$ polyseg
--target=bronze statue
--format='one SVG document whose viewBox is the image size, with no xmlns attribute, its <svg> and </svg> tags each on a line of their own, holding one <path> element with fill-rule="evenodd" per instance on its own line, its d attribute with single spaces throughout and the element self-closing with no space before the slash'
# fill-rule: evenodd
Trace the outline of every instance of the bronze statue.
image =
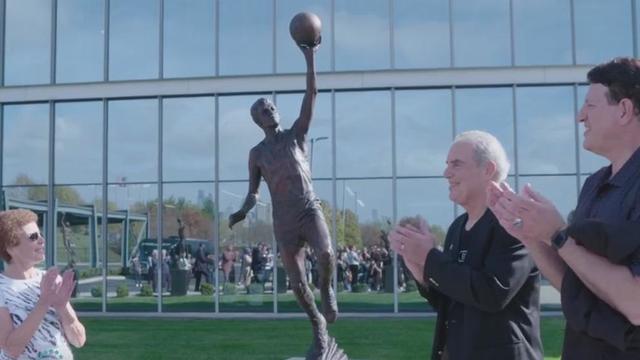
<svg viewBox="0 0 640 360">
<path fill-rule="evenodd" d="M 307 354 L 306 359 L 347 359 L 328 334 L 327 324 L 335 321 L 338 313 L 337 304 L 331 285 L 332 272 L 334 268 L 335 258 L 330 239 L 330 234 L 327 227 L 320 203 L 313 190 L 306 141 L 317 95 L 315 65 L 315 53 L 320 42 L 319 31 L 314 44 L 297 43 L 304 55 L 307 67 L 306 76 L 306 90 L 302 103 L 299 117 L 290 129 L 282 130 L 279 125 L 279 115 L 273 103 L 265 98 L 258 99 L 251 107 L 252 120 L 265 132 L 265 138 L 251 149 L 249 157 L 249 190 L 241 209 L 229 216 L 229 227 L 244 219 L 247 213 L 256 205 L 261 178 L 265 179 L 270 192 L 273 206 L 273 226 L 282 261 L 298 303 L 310 318 L 313 330 L 314 340 Z M 310 245 L 318 259 L 319 285 L 322 303 L 322 314 L 316 307 L 313 294 L 308 285 L 305 275 L 305 243 Z"/>
</svg>

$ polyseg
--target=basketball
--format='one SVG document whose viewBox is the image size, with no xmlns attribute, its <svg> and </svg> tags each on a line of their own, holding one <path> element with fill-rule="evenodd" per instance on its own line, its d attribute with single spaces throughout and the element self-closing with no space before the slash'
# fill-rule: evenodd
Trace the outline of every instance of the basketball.
<svg viewBox="0 0 640 360">
<path fill-rule="evenodd" d="M 320 18 L 315 14 L 307 12 L 302 12 L 295 15 L 291 20 L 289 28 L 291 36 L 297 45 L 305 45 L 311 47 L 318 45 L 320 41 L 321 27 L 322 26 Z"/>
</svg>

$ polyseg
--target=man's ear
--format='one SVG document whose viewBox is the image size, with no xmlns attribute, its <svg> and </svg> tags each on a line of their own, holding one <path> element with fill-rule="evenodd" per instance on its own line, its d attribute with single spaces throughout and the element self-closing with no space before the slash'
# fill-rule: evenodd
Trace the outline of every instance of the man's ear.
<svg viewBox="0 0 640 360">
<path fill-rule="evenodd" d="M 623 98 L 618 104 L 618 118 L 621 124 L 626 125 L 633 121 L 637 121 L 638 115 L 635 107 L 632 100 L 627 98 Z"/>
<path fill-rule="evenodd" d="M 497 172 L 497 166 L 495 162 L 493 161 L 486 161 L 484 169 L 484 176 L 490 180 L 493 180 L 496 172 Z"/>
</svg>

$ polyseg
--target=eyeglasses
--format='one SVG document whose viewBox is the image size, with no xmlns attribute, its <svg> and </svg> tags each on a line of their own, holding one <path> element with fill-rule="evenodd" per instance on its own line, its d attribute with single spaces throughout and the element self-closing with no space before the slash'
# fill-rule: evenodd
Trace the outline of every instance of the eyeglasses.
<svg viewBox="0 0 640 360">
<path fill-rule="evenodd" d="M 43 235 L 38 231 L 33 233 L 32 233 L 28 235 L 28 239 L 32 241 L 36 241 L 40 238 L 42 237 L 43 239 Z"/>
</svg>

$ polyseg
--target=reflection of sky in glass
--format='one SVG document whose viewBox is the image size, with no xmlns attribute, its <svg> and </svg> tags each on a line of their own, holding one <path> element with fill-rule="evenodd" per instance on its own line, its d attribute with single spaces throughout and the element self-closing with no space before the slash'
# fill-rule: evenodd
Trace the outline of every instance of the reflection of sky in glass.
<svg viewBox="0 0 640 360">
<path fill-rule="evenodd" d="M 449 2 L 445 0 L 400 0 L 394 2 L 394 38 L 395 64 L 397 68 L 423 68 L 430 67 L 434 68 L 450 66 L 449 10 Z"/>
<path fill-rule="evenodd" d="M 109 128 L 108 139 L 108 182 L 122 182 L 124 177 L 127 182 L 144 181 L 153 181 L 157 180 L 158 140 L 158 105 L 155 99 L 143 100 L 121 100 L 109 102 L 108 113 Z"/>
<path fill-rule="evenodd" d="M 577 64 L 596 64 L 604 62 L 618 56 L 632 56 L 633 51 L 632 46 L 631 5 L 631 0 L 608 1 L 592 0 L 575 1 L 576 53 Z"/>
<path fill-rule="evenodd" d="M 336 70 L 355 70 L 389 68 L 389 6 L 387 0 L 350 0 L 348 1 L 336 1 L 335 6 L 335 60 Z"/>
<path fill-rule="evenodd" d="M 456 134 L 470 130 L 482 130 L 490 133 L 495 136 L 501 143 L 507 153 L 511 166 L 509 173 L 514 173 L 515 169 L 514 162 L 513 118 L 512 93 L 512 88 L 480 88 L 478 89 L 457 89 L 455 94 L 455 114 Z"/>
<path fill-rule="evenodd" d="M 519 180 L 520 189 L 527 183 L 531 184 L 533 189 L 552 202 L 564 217 L 566 219 L 569 213 L 574 210 L 577 202 L 576 176 L 542 176 L 538 177 L 532 176 L 522 176 Z"/>
<path fill-rule="evenodd" d="M 91 102 L 59 103 L 55 104 L 55 180 L 56 184 L 73 183 L 100 183 L 102 178 L 102 153 L 103 125 L 102 121 L 103 103 L 96 101 Z"/>
<path fill-rule="evenodd" d="M 398 179 L 397 184 L 398 221 L 404 217 L 420 215 L 427 220 L 430 225 L 438 225 L 446 232 L 453 219 L 453 203 L 449 199 L 449 193 L 447 181 L 443 178 L 438 178 L 434 179 Z"/>
<path fill-rule="evenodd" d="M 344 180 L 337 182 L 337 203 L 338 211 L 349 210 L 355 213 L 358 217 L 360 224 L 372 222 L 391 220 L 393 215 L 392 208 L 392 185 L 390 180 Z"/>
<path fill-rule="evenodd" d="M 164 0 L 164 59 L 163 65 L 164 77 L 213 76 L 215 71 L 214 44 L 215 46 L 214 33 L 215 9 L 214 2 L 209 0 L 191 0 L 187 2 L 176 0 Z"/>
<path fill-rule="evenodd" d="M 171 181 L 214 180 L 215 162 L 215 99 L 211 97 L 198 97 L 196 98 L 171 98 L 163 100 L 163 181 Z"/>
<path fill-rule="evenodd" d="M 48 177 L 48 156 L 49 108 L 48 104 L 32 104 L 28 105 L 3 105 L 3 147 L 2 151 L 3 161 L 3 184 L 14 184 L 17 177 L 24 174 L 37 184 L 46 184 Z"/>
<path fill-rule="evenodd" d="M 584 149 L 583 145 L 584 139 L 584 125 L 580 122 L 578 125 L 579 142 L 580 168 L 580 173 L 592 173 L 604 166 L 609 165 L 609 161 L 605 158 Z M 588 90 L 588 86 L 578 86 L 577 99 L 578 106 L 577 108 L 579 112 L 583 104 Z"/>
<path fill-rule="evenodd" d="M 331 115 L 331 93 L 319 93 L 316 99 L 316 104 L 312 121 L 307 140 L 307 146 L 309 157 L 311 156 L 310 141 L 315 138 L 314 144 L 312 165 L 313 177 L 331 178 L 332 174 L 332 143 L 331 136 L 332 132 Z M 290 128 L 299 115 L 303 94 L 278 94 L 276 98 L 277 107 L 281 117 L 281 125 L 283 129 Z M 326 137 L 328 139 L 316 140 L 321 137 Z"/>
<path fill-rule="evenodd" d="M 250 114 L 250 107 L 258 98 L 263 97 L 271 98 L 267 95 L 247 95 L 243 96 L 223 96 L 219 98 L 219 176 L 221 180 L 244 179 L 248 179 L 248 162 L 250 150 L 264 138 L 264 133 L 252 120 Z"/>
<path fill-rule="evenodd" d="M 454 65 L 462 67 L 473 66 L 502 66 L 510 64 L 510 47 L 509 0 L 462 1 L 458 0 L 452 2 L 452 7 L 454 39 Z"/>
<path fill-rule="evenodd" d="M 103 79 L 104 45 L 104 0 L 58 0 L 57 20 L 56 79 L 57 83 L 68 82 L 99 81 Z"/>
<path fill-rule="evenodd" d="M 568 64 L 572 63 L 571 44 L 570 0 L 564 0 L 513 0 L 515 61 L 517 65 L 533 65 Z"/>
<path fill-rule="evenodd" d="M 157 202 L 158 189 L 156 184 L 131 184 L 121 185 L 108 185 L 108 197 L 110 204 L 115 204 L 118 210 L 126 210 L 124 209 L 134 210 L 142 204 L 146 204 L 150 202 Z M 154 234 L 156 231 L 155 226 L 151 230 Z"/>
<path fill-rule="evenodd" d="M 123 0 L 110 0 L 110 7 L 109 75 L 109 80 L 122 80 L 154 78 L 158 78 L 159 14 L 159 0 L 139 0 L 135 1 Z"/>
<path fill-rule="evenodd" d="M 442 175 L 448 149 L 451 143 L 452 137 L 451 90 L 418 90 L 396 91 L 396 121 L 396 142 L 397 172 L 398 176 L 435 175 Z"/>
<path fill-rule="evenodd" d="M 6 85 L 41 84 L 50 82 L 51 6 L 42 6 L 51 3 L 38 0 L 22 0 L 18 1 L 5 1 L 5 47 L 4 80 Z"/>
<path fill-rule="evenodd" d="M 239 210 L 242 206 L 247 194 L 249 182 L 226 182 L 219 185 L 219 208 L 220 216 L 226 219 L 231 214 Z M 272 223 L 272 206 L 270 194 L 266 183 L 262 180 L 259 190 L 259 195 L 258 202 L 250 212 L 245 220 L 237 225 L 245 227 L 249 227 L 252 219 L 256 219 L 256 217 L 260 220 L 267 223 Z"/>
<path fill-rule="evenodd" d="M 220 13 L 219 58 L 221 75 L 272 73 L 273 60 L 272 55 L 273 38 L 272 34 L 273 24 L 273 16 L 272 1 L 266 1 L 233 0 L 234 1 L 221 1 L 219 5 Z"/>
<path fill-rule="evenodd" d="M 391 130 L 390 91 L 368 91 L 366 92 L 339 92 L 335 94 L 336 130 L 336 151 L 338 155 L 336 160 L 337 176 L 341 177 L 384 176 L 391 176 Z"/>
<path fill-rule="evenodd" d="M 278 0 L 276 3 L 276 28 L 277 72 L 283 73 L 300 72 L 306 71 L 304 57 L 291 38 L 289 31 L 289 24 L 294 15 L 300 12 L 312 12 L 320 17 L 322 24 L 322 42 L 320 47 L 316 54 L 316 71 L 330 71 L 332 31 L 331 26 L 331 4 L 330 0 Z"/>
<path fill-rule="evenodd" d="M 517 88 L 516 92 L 518 127 L 518 149 L 519 171 L 522 174 L 551 173 L 570 173 L 576 171 L 575 156 L 575 131 L 573 99 L 573 89 L 567 85 L 560 87 L 523 87 Z"/>
</svg>

